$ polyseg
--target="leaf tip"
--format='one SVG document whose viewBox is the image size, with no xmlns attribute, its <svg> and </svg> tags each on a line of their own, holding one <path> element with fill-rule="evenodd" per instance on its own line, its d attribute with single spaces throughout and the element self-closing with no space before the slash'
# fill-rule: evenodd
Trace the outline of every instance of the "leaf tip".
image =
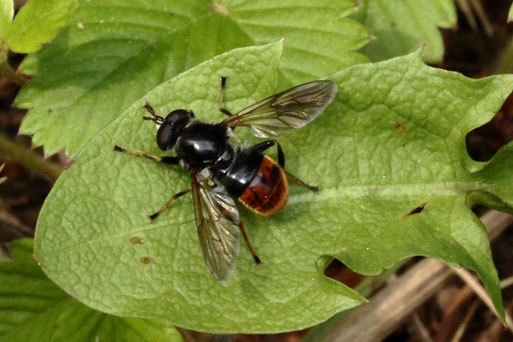
<svg viewBox="0 0 513 342">
<path fill-rule="evenodd" d="M 407 57 L 405 58 L 410 58 L 414 60 L 414 62 L 419 63 L 420 63 L 423 65 L 425 65 L 424 58 L 423 60 L 423 55 L 425 52 L 425 48 L 426 44 L 421 44 L 419 47 L 409 54 L 405 56 Z"/>
<path fill-rule="evenodd" d="M 24 135 L 31 135 L 27 133 L 23 131 L 22 132 L 22 127 L 20 126 L 17 133 L 17 136 Z"/>
<path fill-rule="evenodd" d="M 363 9 L 363 5 L 361 1 L 355 1 L 354 7 L 353 9 L 353 13 L 354 13 L 358 12 L 362 7 Z"/>
<path fill-rule="evenodd" d="M 216 13 L 220 14 L 222 16 L 228 16 L 229 14 L 228 7 L 224 4 L 222 4 L 214 0 L 213 2 L 212 0 L 212 7 Z"/>
</svg>

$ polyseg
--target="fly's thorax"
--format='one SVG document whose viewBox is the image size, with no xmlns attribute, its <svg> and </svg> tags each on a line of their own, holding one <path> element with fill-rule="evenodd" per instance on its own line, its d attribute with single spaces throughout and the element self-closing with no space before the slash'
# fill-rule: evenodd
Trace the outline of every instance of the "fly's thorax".
<svg viewBox="0 0 513 342">
<path fill-rule="evenodd" d="M 226 128 L 220 125 L 209 124 L 196 121 L 184 128 L 181 133 L 176 142 L 175 149 L 179 158 L 183 159 L 186 166 L 192 170 L 200 170 L 206 167 L 214 165 L 223 154 L 228 144 Z"/>
</svg>

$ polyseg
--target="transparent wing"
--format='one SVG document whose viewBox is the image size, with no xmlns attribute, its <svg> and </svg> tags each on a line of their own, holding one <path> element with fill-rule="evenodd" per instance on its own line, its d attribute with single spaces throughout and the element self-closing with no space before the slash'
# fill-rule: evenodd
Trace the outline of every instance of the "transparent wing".
<svg viewBox="0 0 513 342">
<path fill-rule="evenodd" d="M 208 268 L 214 277 L 218 280 L 228 280 L 234 272 L 239 252 L 240 241 L 239 216 L 234 200 L 229 195 L 224 188 L 210 184 L 210 176 L 205 176 L 202 172 L 197 174 L 192 174 L 192 189 L 196 221 L 201 248 Z"/>
<path fill-rule="evenodd" d="M 294 87 L 274 95 L 244 109 L 223 122 L 227 127 L 246 126 L 250 126 L 253 134 L 258 137 L 267 138 L 288 133 L 293 130 L 304 126 L 313 120 L 324 111 L 325 108 L 332 102 L 338 89 L 336 83 L 325 80 L 320 80 L 307 83 Z"/>
</svg>

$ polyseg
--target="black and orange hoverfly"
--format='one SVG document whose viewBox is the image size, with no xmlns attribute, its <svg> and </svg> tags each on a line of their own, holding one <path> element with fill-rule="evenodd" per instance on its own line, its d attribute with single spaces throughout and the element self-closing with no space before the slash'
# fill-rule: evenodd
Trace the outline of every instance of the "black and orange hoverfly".
<svg viewBox="0 0 513 342">
<path fill-rule="evenodd" d="M 175 148 L 176 156 L 157 156 L 136 150 L 128 150 L 115 145 L 113 150 L 129 154 L 142 156 L 165 164 L 180 165 L 188 172 L 191 178 L 191 187 L 174 195 L 156 212 L 148 217 L 153 221 L 176 199 L 192 191 L 196 222 L 201 248 L 208 268 L 216 280 L 228 280 L 235 270 L 239 249 L 241 231 L 257 266 L 261 262 L 250 242 L 244 223 L 240 219 L 233 196 L 254 213 L 265 216 L 273 214 L 281 210 L 288 201 L 288 180 L 315 192 L 319 191 L 318 187 L 309 185 L 284 170 L 285 160 L 281 146 L 276 139 L 264 141 L 248 148 L 236 146 L 228 141 L 236 127 L 250 127 L 253 135 L 262 138 L 270 138 L 288 133 L 304 126 L 319 116 L 332 101 L 337 91 L 337 84 L 327 80 L 319 80 L 300 85 L 271 96 L 233 114 L 223 106 L 223 94 L 227 78 L 222 75 L 218 109 L 229 117 L 217 124 L 202 122 L 196 119 L 192 110 L 177 109 L 172 111 L 165 117 L 159 116 L 147 102 L 143 107 L 152 115 L 143 117 L 143 119 L 155 122 L 158 127 L 156 138 L 158 147 L 165 151 Z M 277 147 L 278 163 L 262 153 L 273 146 Z"/>
</svg>

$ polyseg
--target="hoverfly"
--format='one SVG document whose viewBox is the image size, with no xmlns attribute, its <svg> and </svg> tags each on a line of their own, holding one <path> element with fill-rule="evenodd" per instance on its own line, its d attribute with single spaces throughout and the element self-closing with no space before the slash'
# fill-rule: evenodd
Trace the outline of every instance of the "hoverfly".
<svg viewBox="0 0 513 342">
<path fill-rule="evenodd" d="M 265 216 L 276 213 L 284 207 L 288 198 L 288 179 L 314 192 L 318 192 L 319 188 L 307 184 L 284 170 L 285 160 L 280 144 L 274 139 L 265 141 L 248 148 L 233 145 L 228 140 L 234 129 L 238 127 L 250 127 L 253 135 L 262 138 L 269 138 L 290 132 L 307 124 L 319 116 L 332 101 L 337 91 L 337 85 L 330 81 L 322 80 L 306 83 L 281 92 L 258 102 L 234 114 L 223 107 L 223 93 L 227 77 L 222 76 L 219 98 L 219 110 L 229 117 L 222 122 L 215 124 L 200 122 L 191 110 L 178 109 L 170 112 L 165 118 L 158 115 L 148 103 L 143 106 L 151 115 L 142 118 L 155 122 L 158 127 L 156 138 L 158 147 L 165 151 L 175 148 L 176 156 L 156 156 L 137 150 L 128 150 L 115 145 L 113 150 L 129 154 L 142 156 L 165 164 L 180 165 L 191 175 L 191 187 L 174 195 L 156 212 L 148 217 L 153 221 L 176 199 L 192 191 L 196 222 L 201 248 L 208 268 L 216 280 L 227 280 L 233 274 L 239 252 L 240 236 L 241 231 L 257 266 L 261 262 L 250 242 L 244 223 L 240 219 L 233 196 L 254 213 Z M 278 155 L 278 163 L 262 153 L 276 144 Z"/>
</svg>

